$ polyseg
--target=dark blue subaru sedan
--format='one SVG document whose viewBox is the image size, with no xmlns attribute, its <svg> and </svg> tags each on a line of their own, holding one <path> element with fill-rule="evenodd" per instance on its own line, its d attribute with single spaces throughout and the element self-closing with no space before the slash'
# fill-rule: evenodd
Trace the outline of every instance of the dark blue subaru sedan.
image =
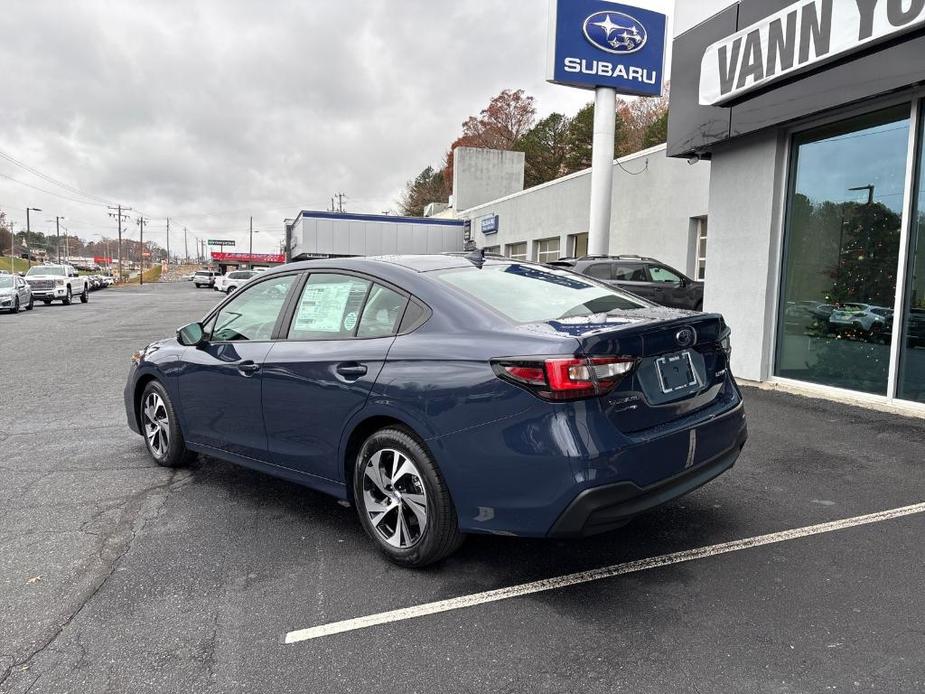
<svg viewBox="0 0 925 694">
<path fill-rule="evenodd" d="M 475 253 L 467 256 L 411 256 L 310 261 L 287 265 L 257 277 L 199 321 L 136 353 L 124 394 L 129 426 L 142 436 L 158 464 L 177 467 L 199 452 L 302 483 L 354 504 L 365 531 L 391 560 L 409 567 L 439 561 L 457 548 L 466 532 L 539 537 L 579 537 L 620 527 L 634 515 L 696 489 L 732 467 L 747 438 L 741 395 L 729 369 L 729 331 L 721 316 L 666 309 L 569 271 Z"/>
</svg>

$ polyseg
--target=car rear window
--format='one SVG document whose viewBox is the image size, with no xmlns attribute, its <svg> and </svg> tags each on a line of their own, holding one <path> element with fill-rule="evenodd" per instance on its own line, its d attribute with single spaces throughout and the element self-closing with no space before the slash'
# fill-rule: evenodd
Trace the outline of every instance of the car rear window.
<svg viewBox="0 0 925 694">
<path fill-rule="evenodd" d="M 456 288 L 487 305 L 516 322 L 543 322 L 610 312 L 616 310 L 628 310 L 642 308 L 647 305 L 620 291 L 565 271 L 520 264 L 492 265 L 479 269 L 474 267 L 436 272 L 435 276 L 441 281 Z"/>
</svg>

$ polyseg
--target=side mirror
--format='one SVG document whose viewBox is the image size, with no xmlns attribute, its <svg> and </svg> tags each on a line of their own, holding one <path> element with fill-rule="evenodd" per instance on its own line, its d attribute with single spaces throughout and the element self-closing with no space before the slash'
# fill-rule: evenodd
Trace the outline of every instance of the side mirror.
<svg viewBox="0 0 925 694">
<path fill-rule="evenodd" d="M 177 339 L 180 344 L 184 346 L 198 346 L 206 342 L 203 326 L 200 322 L 194 322 L 177 329 Z"/>
</svg>

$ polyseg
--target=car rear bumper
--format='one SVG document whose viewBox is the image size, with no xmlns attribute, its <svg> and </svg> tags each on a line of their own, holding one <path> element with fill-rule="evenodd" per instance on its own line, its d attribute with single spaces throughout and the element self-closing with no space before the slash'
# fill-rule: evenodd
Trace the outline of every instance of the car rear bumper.
<svg viewBox="0 0 925 694">
<path fill-rule="evenodd" d="M 716 457 L 673 477 L 646 487 L 640 487 L 631 482 L 624 482 L 588 489 L 580 493 L 569 505 L 555 523 L 549 533 L 550 538 L 575 538 L 598 534 L 619 528 L 629 522 L 634 516 L 687 494 L 706 484 L 731 468 L 738 458 L 747 438 L 747 432 L 743 429 L 735 445 Z"/>
</svg>

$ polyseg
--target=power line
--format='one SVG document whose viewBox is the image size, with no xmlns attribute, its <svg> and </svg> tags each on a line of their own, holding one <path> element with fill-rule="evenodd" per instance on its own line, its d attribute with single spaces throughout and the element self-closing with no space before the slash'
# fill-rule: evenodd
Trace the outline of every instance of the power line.
<svg viewBox="0 0 925 694">
<path fill-rule="evenodd" d="M 60 187 L 73 194 L 103 203 L 108 205 L 109 201 L 95 195 L 87 193 L 74 186 L 63 182 L 30 166 L 6 153 L 0 150 L 0 157 L 52 184 Z"/>
<path fill-rule="evenodd" d="M 80 204 L 97 207 L 106 207 L 107 205 L 99 203 L 81 200 L 63 195 L 62 194 L 47 190 L 29 183 L 19 180 L 5 174 L 0 173 L 0 177 L 7 179 L 13 182 L 59 198 Z"/>
</svg>

